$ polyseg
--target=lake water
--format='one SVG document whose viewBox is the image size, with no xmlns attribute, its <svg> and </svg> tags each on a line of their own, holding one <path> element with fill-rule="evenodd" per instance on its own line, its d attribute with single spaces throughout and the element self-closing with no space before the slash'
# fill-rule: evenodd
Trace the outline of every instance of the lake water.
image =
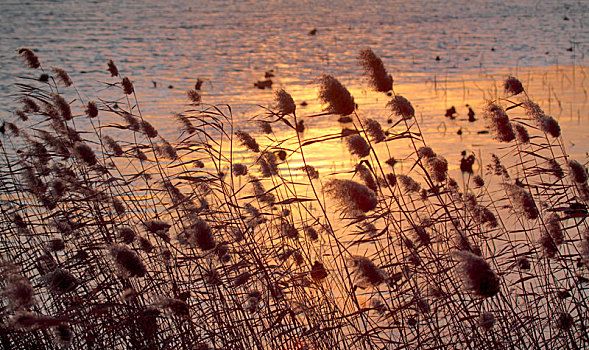
<svg viewBox="0 0 589 350">
<path fill-rule="evenodd" d="M 4 119 L 11 119 L 10 113 L 16 108 L 13 96 L 16 77 L 27 73 L 15 51 L 18 47 L 29 47 L 36 51 L 45 67 L 59 67 L 68 71 L 83 96 L 93 99 L 105 95 L 103 81 L 111 81 L 106 72 L 106 60 L 113 59 L 123 74 L 133 79 L 143 113 L 164 135 L 177 134 L 169 121 L 171 114 L 186 109 L 184 92 L 193 86 L 197 78 L 203 79 L 203 101 L 209 104 L 231 104 L 237 120 L 244 121 L 261 112 L 257 105 L 269 106 L 273 98 L 273 91 L 254 88 L 253 83 L 264 78 L 265 71 L 274 70 L 273 87 L 287 89 L 298 103 L 308 102 L 297 110 L 303 116 L 320 111 L 316 79 L 323 73 L 334 75 L 353 93 L 362 114 L 384 122 L 387 116 L 386 99 L 368 91 L 367 84 L 357 63 L 359 49 L 370 47 L 380 56 L 395 79 L 395 90 L 408 98 L 415 106 L 428 140 L 436 147 L 448 150 L 455 159 L 461 149 L 473 149 L 492 142 L 489 136 L 477 134 L 484 129 L 483 122 L 466 123 L 466 104 L 471 104 L 478 115 L 485 98 L 501 95 L 501 80 L 510 74 L 518 74 L 532 97 L 560 121 L 573 155 L 581 156 L 589 149 L 582 143 L 587 136 L 587 55 L 589 51 L 589 3 L 581 1 L 525 1 L 513 2 L 487 1 L 303 1 L 153 1 L 135 2 L 110 0 L 105 1 L 3 1 L 0 5 L 0 108 Z M 319 119 L 307 120 L 309 138 L 339 126 L 334 120 Z M 444 118 L 444 111 L 452 105 L 456 106 L 459 116 L 454 122 Z M 252 130 L 249 123 L 240 122 L 239 127 Z M 463 132 L 462 137 L 455 135 L 460 128 Z"/>
</svg>

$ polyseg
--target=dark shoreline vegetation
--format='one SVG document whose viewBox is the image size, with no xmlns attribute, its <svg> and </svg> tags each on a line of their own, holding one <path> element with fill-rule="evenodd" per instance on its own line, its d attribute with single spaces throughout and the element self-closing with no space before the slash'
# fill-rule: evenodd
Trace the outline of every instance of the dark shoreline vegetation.
<svg viewBox="0 0 589 350">
<path fill-rule="evenodd" d="M 500 148 L 478 175 L 473 174 L 471 158 L 464 158 L 461 184 L 449 175 L 447 159 L 426 145 L 409 99 L 394 93 L 393 82 L 382 61 L 369 49 L 362 50 L 358 59 L 375 93 L 388 95 L 382 114 L 392 121 L 385 129 L 376 118 L 359 117 L 353 97 L 337 79 L 326 74 L 319 78 L 319 97 L 326 107 L 323 114 L 298 117 L 294 100 L 285 90 L 277 90 L 274 104 L 255 117 L 261 133 L 253 136 L 234 125 L 230 107 L 204 105 L 198 90 L 188 90 L 186 111 L 173 117 L 180 130 L 177 140 L 165 140 L 143 115 L 130 78 L 121 76 L 115 62 L 108 62 L 108 90 L 121 96 L 115 100 L 88 100 L 81 96 L 63 69 L 45 69 L 33 51 L 23 48 L 18 51 L 32 72 L 17 85 L 21 109 L 2 126 L 0 281 L 0 343 L 3 348 L 266 349 L 367 349 L 396 348 L 543 349 L 586 348 L 589 344 L 586 328 L 588 305 L 589 232 L 587 223 L 588 175 L 584 165 L 567 157 L 558 123 L 530 99 L 518 78 L 506 78 L 504 97 L 487 103 L 483 114 Z M 305 148 L 325 142 L 344 142 L 357 166 L 338 173 L 320 174 L 305 158 Z M 308 140 L 301 137 L 304 118 L 344 118 L 352 120 L 342 132 Z M 410 146 L 409 154 L 399 155 L 392 151 L 399 142 Z M 400 158 L 407 165 L 401 172 L 395 165 Z"/>
</svg>

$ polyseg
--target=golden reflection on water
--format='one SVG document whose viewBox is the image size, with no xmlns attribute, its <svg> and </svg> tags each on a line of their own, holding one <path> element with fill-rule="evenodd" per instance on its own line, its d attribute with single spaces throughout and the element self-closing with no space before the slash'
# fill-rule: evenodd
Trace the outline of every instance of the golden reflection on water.
<svg viewBox="0 0 589 350">
<path fill-rule="evenodd" d="M 483 171 L 479 165 L 487 163 L 499 145 L 488 132 L 482 116 L 482 109 L 488 99 L 504 98 L 503 81 L 509 75 L 517 76 L 522 82 L 528 95 L 560 123 L 567 153 L 580 160 L 589 149 L 584 140 L 589 134 L 589 109 L 587 93 L 587 67 L 577 66 L 551 66 L 532 68 L 521 68 L 490 73 L 473 72 L 440 76 L 435 75 L 401 75 L 395 78 L 395 93 L 404 96 L 413 104 L 420 127 L 427 144 L 448 160 L 451 177 L 460 178 L 459 167 L 462 150 L 479 158 L 474 172 Z M 337 116 L 313 116 L 323 112 L 321 102 L 317 99 L 318 83 L 314 81 L 301 85 L 284 79 L 270 91 L 252 87 L 251 94 L 235 95 L 228 101 L 217 101 L 215 96 L 208 96 L 206 89 L 202 92 L 204 104 L 218 104 L 234 122 L 233 130 L 242 129 L 251 133 L 261 145 L 277 146 L 272 151 L 283 149 L 289 154 L 288 164 L 279 165 L 279 169 L 291 169 L 295 175 L 299 173 L 303 162 L 298 150 L 298 142 L 294 130 L 279 122 L 273 124 L 273 135 L 263 135 L 253 121 L 257 119 L 267 119 L 267 111 L 263 108 L 272 108 L 275 90 L 282 88 L 291 94 L 297 105 L 297 118 L 304 121 L 305 131 L 299 134 L 302 142 L 340 134 L 343 128 L 356 128 L 353 124 L 338 123 Z M 364 79 L 347 80 L 343 76 L 342 83 L 348 88 L 358 106 L 357 114 L 361 118 L 373 118 L 392 134 L 404 129 L 403 125 L 391 127 L 397 120 L 386 105 L 390 98 L 383 94 L 370 91 Z M 335 138 L 328 141 L 314 143 L 303 147 L 307 163 L 319 170 L 321 174 L 349 173 L 359 160 L 350 155 L 342 139 Z M 414 164 L 405 164 L 402 160 L 411 156 L 413 149 L 406 138 L 376 145 L 381 162 L 394 156 L 399 162 L 395 170 L 402 173 L 410 169 Z M 178 135 L 177 125 L 170 115 L 147 115 L 146 118 L 171 140 Z M 169 111 L 177 112 L 184 106 L 188 107 L 185 95 L 176 93 L 167 100 Z M 236 146 L 234 156 L 235 160 L 257 169 L 252 153 L 242 152 Z M 453 106 L 457 109 L 456 119 L 445 117 L 446 110 Z M 476 122 L 468 122 L 468 104 L 475 113 Z M 149 104 L 143 100 L 139 94 L 139 104 Z M 229 133 L 230 126 L 228 122 L 224 126 Z M 231 106 L 231 113 L 222 103 Z"/>
</svg>

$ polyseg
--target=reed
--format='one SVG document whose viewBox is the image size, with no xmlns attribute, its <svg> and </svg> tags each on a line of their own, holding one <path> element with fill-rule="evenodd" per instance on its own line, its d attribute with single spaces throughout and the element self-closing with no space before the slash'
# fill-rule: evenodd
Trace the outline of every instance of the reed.
<svg viewBox="0 0 589 350">
<path fill-rule="evenodd" d="M 474 176 L 471 165 L 462 187 L 453 179 L 446 159 L 428 146 L 409 100 L 395 93 L 391 76 L 375 53 L 368 49 L 360 51 L 360 64 L 373 89 L 390 101 L 382 106 L 392 121 L 385 129 L 377 118 L 359 117 L 353 96 L 333 75 L 319 77 L 319 99 L 326 105 L 324 114 L 299 117 L 293 97 L 284 90 L 277 91 L 274 103 L 254 118 L 262 133 L 258 135 L 237 128 L 229 107 L 207 105 L 198 91 L 188 90 L 185 111 L 172 117 L 180 129 L 176 139 L 165 139 L 142 113 L 130 75 L 122 77 L 113 60 L 106 63 L 106 88 L 118 98 L 88 101 L 79 94 L 65 69 L 44 70 L 49 79 L 27 79 L 18 85 L 21 107 L 6 125 L 0 148 L 0 230 L 0 342 L 3 348 L 271 349 L 490 348 L 587 348 L 589 229 L 587 223 L 588 169 L 567 155 L 557 122 L 531 100 L 519 79 L 509 76 L 505 82 L 505 96 L 487 103 L 484 114 L 501 145 L 484 172 Z M 307 150 L 312 144 L 342 141 L 356 163 L 353 168 L 322 174 L 308 160 Z M 304 140 L 299 126 L 305 117 L 336 118 L 346 116 L 352 121 L 343 133 Z M 31 70 L 44 67 L 30 48 L 17 51 Z M 411 166 L 394 166 L 400 161 Z"/>
</svg>

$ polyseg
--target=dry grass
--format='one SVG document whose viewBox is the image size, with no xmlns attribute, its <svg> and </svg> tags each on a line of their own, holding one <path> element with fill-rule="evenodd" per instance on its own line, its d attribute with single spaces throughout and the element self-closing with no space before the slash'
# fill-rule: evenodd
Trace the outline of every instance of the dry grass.
<svg viewBox="0 0 589 350">
<path fill-rule="evenodd" d="M 517 78 L 508 77 L 505 99 L 488 102 L 488 118 L 502 147 L 483 175 L 472 179 L 468 171 L 462 188 L 448 173 L 448 161 L 426 145 L 410 101 L 395 94 L 381 59 L 365 49 L 361 63 L 375 90 L 393 95 L 386 108 L 394 122 L 384 131 L 377 120 L 358 117 L 352 96 L 335 77 L 323 75 L 320 94 L 328 112 L 316 117 L 351 116 L 352 130 L 307 141 L 295 129 L 300 123 L 293 100 L 284 89 L 277 93 L 276 110 L 264 110 L 258 118 L 267 136 L 258 138 L 234 127 L 230 108 L 205 105 L 200 95 L 188 94 L 187 111 L 175 116 L 181 131 L 176 140 L 165 140 L 141 113 L 132 82 L 110 61 L 110 89 L 120 90 L 117 101 L 85 101 L 64 70 L 54 69 L 47 79 L 25 78 L 18 87 L 24 105 L 3 131 L 0 174 L 0 255 L 1 321 L 0 342 L 3 348 L 61 348 L 215 349 L 544 348 L 587 348 L 589 233 L 586 222 L 589 193 L 586 167 L 568 158 L 556 123 L 528 98 Z M 305 148 L 312 144 L 342 138 L 359 164 L 344 172 L 322 176 L 305 159 Z M 403 141 L 411 146 L 410 154 L 394 156 L 410 166 L 398 173 L 390 146 Z M 31 69 L 44 68 L 30 49 L 19 50 Z M 273 126 L 287 128 L 285 140 L 275 137 Z"/>
</svg>

